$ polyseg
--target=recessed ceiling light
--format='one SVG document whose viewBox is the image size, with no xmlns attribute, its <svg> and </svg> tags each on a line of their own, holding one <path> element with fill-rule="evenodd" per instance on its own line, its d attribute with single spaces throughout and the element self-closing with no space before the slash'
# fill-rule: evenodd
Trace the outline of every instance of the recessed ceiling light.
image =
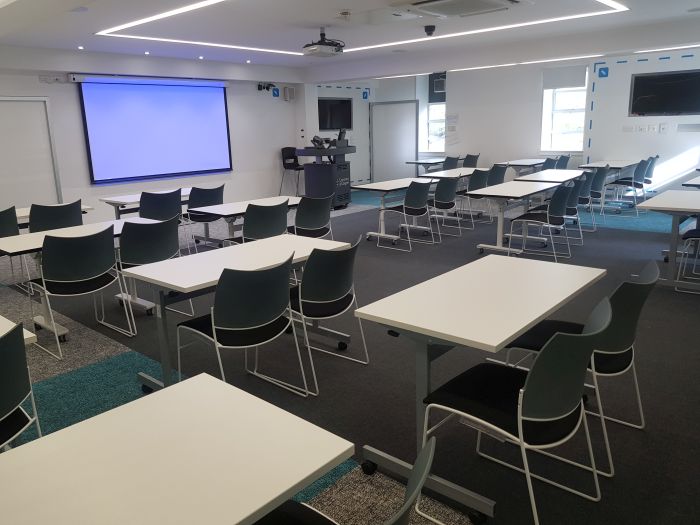
<svg viewBox="0 0 700 525">
<path fill-rule="evenodd" d="M 220 3 L 226 0 L 205 0 L 179 8 L 160 13 L 155 15 L 120 25 L 98 32 L 97 35 L 108 35 L 108 34 L 162 19 L 174 16 Z"/>
<path fill-rule="evenodd" d="M 79 47 L 78 45 L 78 50 L 84 50 L 84 46 L 80 45 Z"/>
<path fill-rule="evenodd" d="M 149 51 L 145 51 L 144 54 L 146 55 L 150 55 L 150 52 Z"/>
<path fill-rule="evenodd" d="M 200 55 L 198 58 L 199 60 L 203 60 L 204 58 L 205 57 Z"/>
<path fill-rule="evenodd" d="M 695 44 L 681 45 L 677 46 L 661 48 L 643 50 L 635 51 L 635 54 L 646 53 L 650 53 L 666 51 L 670 51 L 687 49 L 696 48 L 700 47 L 700 44 Z"/>
<path fill-rule="evenodd" d="M 248 58 L 246 61 L 246 64 L 250 64 L 251 62 L 250 58 L 249 60 Z"/>
</svg>

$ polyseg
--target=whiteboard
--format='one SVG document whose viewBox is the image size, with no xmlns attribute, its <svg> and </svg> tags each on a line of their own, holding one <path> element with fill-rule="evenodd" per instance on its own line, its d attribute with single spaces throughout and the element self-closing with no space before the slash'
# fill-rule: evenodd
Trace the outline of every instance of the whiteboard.
<svg viewBox="0 0 700 525">
<path fill-rule="evenodd" d="M 36 203 L 44 203 L 51 204 L 60 202 L 60 189 L 57 184 L 57 176 L 54 151 L 50 125 L 48 103 L 46 99 L 41 97 L 0 97 L 0 210 L 10 206 L 23 207 Z"/>
<path fill-rule="evenodd" d="M 406 164 L 407 161 L 418 159 L 418 123 L 417 100 L 395 102 L 375 103 L 371 105 L 371 176 L 373 182 L 377 182 L 415 176 L 415 166 Z"/>
</svg>

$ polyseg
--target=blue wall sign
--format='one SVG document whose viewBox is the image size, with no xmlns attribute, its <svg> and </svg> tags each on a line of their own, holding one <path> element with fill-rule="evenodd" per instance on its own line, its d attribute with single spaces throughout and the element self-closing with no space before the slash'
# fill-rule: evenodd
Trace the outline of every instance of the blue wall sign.
<svg viewBox="0 0 700 525">
<path fill-rule="evenodd" d="M 272 90 L 272 96 L 276 98 L 278 98 L 280 95 L 280 91 L 278 87 L 274 87 Z"/>
<path fill-rule="evenodd" d="M 605 78 L 609 77 L 609 68 L 607 67 L 601 67 L 600 69 L 599 67 L 598 74 L 599 78 Z"/>
</svg>

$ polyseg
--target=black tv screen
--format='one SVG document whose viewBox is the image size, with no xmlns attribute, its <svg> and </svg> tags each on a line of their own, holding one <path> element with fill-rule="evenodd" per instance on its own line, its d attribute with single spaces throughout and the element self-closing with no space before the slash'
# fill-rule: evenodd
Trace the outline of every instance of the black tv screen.
<svg viewBox="0 0 700 525">
<path fill-rule="evenodd" d="M 633 75 L 630 102 L 630 116 L 694 115 L 700 114 L 700 70 L 675 72 Z"/>
<path fill-rule="evenodd" d="M 352 99 L 340 99 L 318 98 L 319 131 L 328 130 L 352 129 Z"/>
</svg>

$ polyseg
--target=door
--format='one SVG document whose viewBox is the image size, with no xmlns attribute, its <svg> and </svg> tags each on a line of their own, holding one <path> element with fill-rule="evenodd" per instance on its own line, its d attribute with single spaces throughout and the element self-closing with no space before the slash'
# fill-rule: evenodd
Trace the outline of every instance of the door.
<svg viewBox="0 0 700 525">
<path fill-rule="evenodd" d="M 377 182 L 415 176 L 416 171 L 414 165 L 406 164 L 406 161 L 417 159 L 418 151 L 418 101 L 414 100 L 392 102 L 382 102 L 372 104 L 370 109 L 371 151 L 371 176 L 373 182 Z"/>
</svg>

